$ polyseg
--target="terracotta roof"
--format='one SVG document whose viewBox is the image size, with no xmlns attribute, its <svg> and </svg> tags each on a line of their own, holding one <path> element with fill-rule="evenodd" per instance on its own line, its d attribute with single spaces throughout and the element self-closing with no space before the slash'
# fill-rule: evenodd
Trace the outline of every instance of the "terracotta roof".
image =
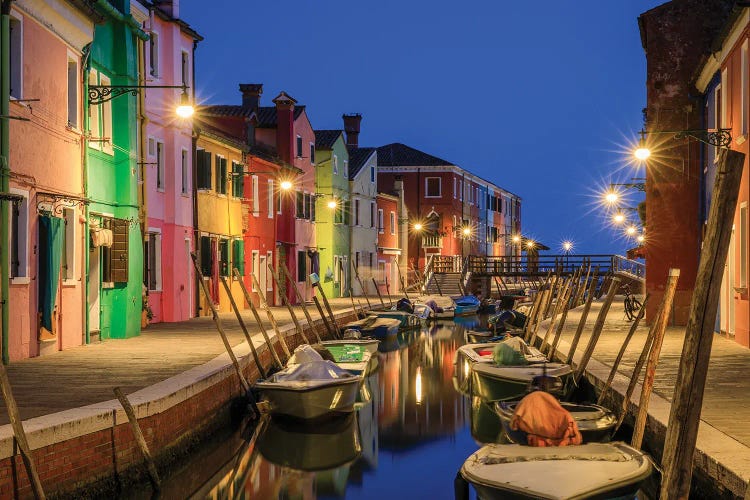
<svg viewBox="0 0 750 500">
<path fill-rule="evenodd" d="M 377 148 L 378 156 L 378 166 L 447 166 L 456 165 L 450 162 L 423 152 L 400 143 L 391 143 Z"/>
<path fill-rule="evenodd" d="M 258 121 L 257 128 L 275 128 L 277 123 L 276 106 L 259 107 L 257 112 L 252 108 L 239 105 L 208 105 L 202 106 L 199 110 L 200 113 L 208 116 L 219 116 L 249 118 L 255 113 Z M 304 105 L 294 107 L 294 119 L 296 120 L 302 113 L 305 109 Z"/>
<path fill-rule="evenodd" d="M 348 148 L 349 158 L 349 179 L 353 180 L 369 159 L 378 149 L 371 147 L 355 148 L 351 147 Z"/>
<path fill-rule="evenodd" d="M 337 139 L 343 134 L 343 130 L 315 130 L 315 148 L 319 150 L 331 150 Z"/>
<path fill-rule="evenodd" d="M 257 127 L 262 128 L 275 128 L 277 124 L 276 106 L 267 106 L 265 107 L 259 107 L 257 113 L 258 122 Z M 302 113 L 305 109 L 304 105 L 294 106 L 294 119 L 296 120 Z"/>
</svg>

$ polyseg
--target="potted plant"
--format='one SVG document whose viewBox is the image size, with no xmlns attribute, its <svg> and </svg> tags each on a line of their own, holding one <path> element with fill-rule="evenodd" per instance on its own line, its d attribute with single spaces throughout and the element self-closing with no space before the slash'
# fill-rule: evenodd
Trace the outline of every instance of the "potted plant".
<svg viewBox="0 0 750 500">
<path fill-rule="evenodd" d="M 150 322 L 153 318 L 153 312 L 148 302 L 148 296 L 143 294 L 142 301 L 142 309 L 141 324 L 141 328 L 147 327 Z"/>
</svg>

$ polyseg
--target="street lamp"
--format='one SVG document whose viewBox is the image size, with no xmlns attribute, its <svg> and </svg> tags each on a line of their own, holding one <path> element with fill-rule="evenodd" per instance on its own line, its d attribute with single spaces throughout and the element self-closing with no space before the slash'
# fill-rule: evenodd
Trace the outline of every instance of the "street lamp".
<svg viewBox="0 0 750 500">
<path fill-rule="evenodd" d="M 566 254 L 570 253 L 573 247 L 573 243 L 571 241 L 567 241 L 567 240 L 562 243 L 562 247 Z"/>
<path fill-rule="evenodd" d="M 732 140 L 730 129 L 720 129 L 697 129 L 681 130 L 649 131 L 642 130 L 639 132 L 640 136 L 639 144 L 633 153 L 636 159 L 640 161 L 644 161 L 650 157 L 652 152 L 647 146 L 645 139 L 645 135 L 668 134 L 673 135 L 673 139 L 677 140 L 689 138 L 695 139 L 705 144 L 718 147 L 730 147 Z"/>
<path fill-rule="evenodd" d="M 337 205 L 337 201 L 334 199 L 330 199 L 327 204 L 328 208 L 332 209 L 336 209 L 338 204 Z"/>
<path fill-rule="evenodd" d="M 422 224 L 417 222 L 413 225 L 413 229 L 418 232 L 422 230 L 423 229 L 423 225 Z"/>
<path fill-rule="evenodd" d="M 468 227 L 464 227 L 462 231 L 462 232 L 465 237 L 469 237 L 471 234 L 471 229 Z"/>
<path fill-rule="evenodd" d="M 89 105 L 98 105 L 104 103 L 122 95 L 129 94 L 137 96 L 141 89 L 182 89 L 181 101 L 176 110 L 176 114 L 183 118 L 188 118 L 193 115 L 194 110 L 187 92 L 188 86 L 186 85 L 173 86 L 161 85 L 88 85 L 88 101 Z"/>
<path fill-rule="evenodd" d="M 637 232 L 637 228 L 633 225 L 632 225 L 627 228 L 626 229 L 626 234 L 629 236 L 634 236 Z"/>
<path fill-rule="evenodd" d="M 291 189 L 293 185 L 292 182 L 288 180 L 285 180 L 280 183 L 280 188 L 285 191 L 287 191 Z"/>
<path fill-rule="evenodd" d="M 613 222 L 618 225 L 623 223 L 625 220 L 625 215 L 620 212 L 617 212 L 613 217 Z"/>
</svg>

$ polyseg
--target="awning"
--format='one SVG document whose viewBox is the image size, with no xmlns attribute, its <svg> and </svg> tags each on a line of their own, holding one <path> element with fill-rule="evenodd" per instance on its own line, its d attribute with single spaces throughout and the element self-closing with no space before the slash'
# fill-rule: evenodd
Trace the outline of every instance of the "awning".
<svg viewBox="0 0 750 500">
<path fill-rule="evenodd" d="M 103 228 L 90 228 L 91 244 L 92 247 L 111 247 L 113 243 L 113 235 L 112 230 Z"/>
</svg>

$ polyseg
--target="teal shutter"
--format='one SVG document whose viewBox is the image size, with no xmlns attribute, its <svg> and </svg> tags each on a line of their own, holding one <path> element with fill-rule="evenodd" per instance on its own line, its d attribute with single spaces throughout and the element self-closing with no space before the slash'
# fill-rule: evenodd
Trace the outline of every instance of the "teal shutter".
<svg viewBox="0 0 750 500">
<path fill-rule="evenodd" d="M 245 276 L 244 240 L 234 240 L 233 243 L 232 254 L 233 252 L 233 267 L 237 269 L 240 275 Z"/>
</svg>

